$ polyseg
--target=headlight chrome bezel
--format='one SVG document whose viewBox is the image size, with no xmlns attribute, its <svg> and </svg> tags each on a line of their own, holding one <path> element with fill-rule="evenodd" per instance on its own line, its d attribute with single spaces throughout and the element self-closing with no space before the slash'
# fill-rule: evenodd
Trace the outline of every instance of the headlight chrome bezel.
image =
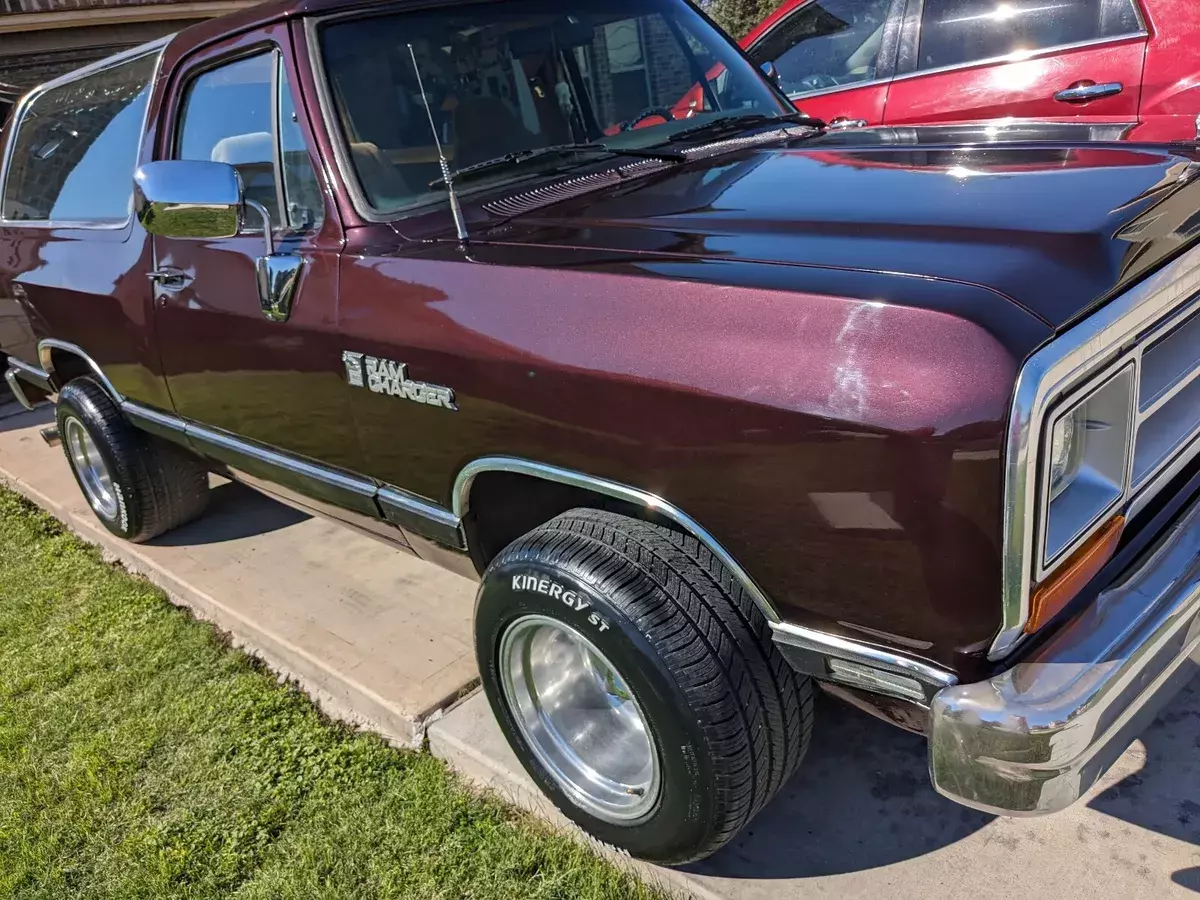
<svg viewBox="0 0 1200 900">
<path fill-rule="evenodd" d="M 1041 482 L 1038 497 L 1037 581 L 1039 583 L 1089 539 L 1127 498 L 1131 488 L 1132 453 L 1135 424 L 1137 373 L 1135 359 L 1119 361 L 1092 378 L 1055 405 L 1046 418 L 1042 429 Z M 1124 417 L 1120 422 L 1108 423 L 1115 431 L 1106 438 L 1110 441 L 1119 433 L 1124 435 L 1120 446 L 1102 447 L 1100 452 L 1114 458 L 1104 459 L 1109 490 L 1082 523 L 1069 531 L 1069 537 L 1052 546 L 1051 519 L 1056 505 L 1062 506 L 1064 496 L 1069 500 L 1072 485 L 1062 488 L 1056 496 L 1053 491 L 1049 452 L 1055 428 L 1061 421 L 1098 400 L 1108 391 L 1125 393 L 1125 398 L 1113 397 L 1118 403 L 1112 411 Z M 1079 449 L 1081 464 L 1075 476 L 1084 470 L 1082 463 L 1088 459 L 1089 448 L 1086 443 Z M 1093 438 L 1091 448 L 1098 446 Z"/>
<path fill-rule="evenodd" d="M 1004 659 L 1024 640 L 1033 586 L 1094 532 L 1099 523 L 1094 523 L 1045 569 L 1043 552 L 1042 499 L 1049 472 L 1043 465 L 1046 427 L 1071 399 L 1138 363 L 1142 349 L 1200 306 L 1200 247 L 1193 247 L 1037 350 L 1020 367 L 1013 396 L 1005 449 L 1002 570 L 1002 625 L 987 654 L 990 660 Z M 1168 470 L 1144 481 L 1135 492 L 1130 489 L 1133 450 L 1129 450 L 1123 495 L 1105 511 L 1108 516 L 1124 509 L 1130 518 L 1168 481 Z M 1200 452 L 1200 440 L 1194 440 L 1179 455 L 1178 464 Z M 1132 391 L 1134 405 L 1138 403 L 1138 376 L 1135 368 Z M 1138 410 L 1134 408 L 1132 431 L 1136 440 Z"/>
</svg>

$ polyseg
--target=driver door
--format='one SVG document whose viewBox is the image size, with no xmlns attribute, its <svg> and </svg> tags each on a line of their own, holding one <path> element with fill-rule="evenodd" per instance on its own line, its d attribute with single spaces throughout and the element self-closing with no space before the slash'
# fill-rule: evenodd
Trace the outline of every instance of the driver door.
<svg viewBox="0 0 1200 900">
<path fill-rule="evenodd" d="M 894 68 L 904 0 L 800 0 L 787 4 L 752 31 L 742 42 L 750 58 L 759 65 L 773 64 L 781 87 L 801 111 L 826 121 L 835 128 L 882 124 L 889 83 Z"/>
</svg>

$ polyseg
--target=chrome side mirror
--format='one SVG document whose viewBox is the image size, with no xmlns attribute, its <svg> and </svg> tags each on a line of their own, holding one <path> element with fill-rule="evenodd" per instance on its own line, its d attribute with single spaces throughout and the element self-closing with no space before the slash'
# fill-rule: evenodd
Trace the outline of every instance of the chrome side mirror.
<svg viewBox="0 0 1200 900">
<path fill-rule="evenodd" d="M 215 239 L 233 237 L 239 233 L 243 225 L 245 206 L 240 178 L 233 166 L 223 163 L 186 160 L 169 160 L 147 163 L 136 170 L 134 177 L 135 214 L 143 227 L 149 234 L 175 238 Z"/>
<path fill-rule="evenodd" d="M 256 259 L 256 279 L 261 311 L 270 321 L 285 322 L 289 317 L 303 262 L 298 255 L 276 252 L 272 224 L 268 210 L 258 202 L 245 198 L 241 178 L 234 166 L 219 162 L 184 160 L 168 160 L 147 163 L 135 171 L 135 212 L 140 223 L 148 233 L 163 237 L 187 239 L 218 239 L 234 237 L 242 231 L 246 210 L 252 210 L 262 222 L 266 255 Z"/>
</svg>

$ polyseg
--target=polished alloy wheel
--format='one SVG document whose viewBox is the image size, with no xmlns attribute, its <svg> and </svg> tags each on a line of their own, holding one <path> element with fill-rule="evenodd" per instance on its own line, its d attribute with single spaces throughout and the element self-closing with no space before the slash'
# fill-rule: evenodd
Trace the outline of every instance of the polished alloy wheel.
<svg viewBox="0 0 1200 900">
<path fill-rule="evenodd" d="M 542 615 L 528 615 L 515 620 L 505 632 L 500 646 L 499 665 L 503 694 L 524 737 L 541 764 L 568 795 L 599 818 L 616 823 L 639 819 L 655 807 L 660 788 L 660 758 L 640 707 L 615 667 L 587 638 L 566 623 Z"/>
<path fill-rule="evenodd" d="M 74 417 L 66 420 L 65 438 L 69 455 L 89 503 L 96 513 L 106 519 L 112 520 L 116 518 L 118 510 L 117 494 L 107 466 L 94 442 L 81 422 Z"/>
</svg>

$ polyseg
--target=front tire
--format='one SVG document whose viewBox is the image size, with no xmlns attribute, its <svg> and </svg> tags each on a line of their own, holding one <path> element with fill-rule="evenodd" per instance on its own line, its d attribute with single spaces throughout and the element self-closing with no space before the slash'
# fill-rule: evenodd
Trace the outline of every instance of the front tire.
<svg viewBox="0 0 1200 900">
<path fill-rule="evenodd" d="M 568 512 L 523 536 L 499 554 L 485 571 L 476 606 L 476 650 L 484 688 L 503 732 L 532 778 L 564 814 L 597 838 L 641 858 L 674 865 L 708 856 L 732 838 L 768 801 L 796 769 L 807 747 L 813 716 L 811 681 L 796 674 L 772 645 L 765 617 L 699 541 L 658 525 L 607 512 L 582 509 Z"/>
<path fill-rule="evenodd" d="M 183 450 L 132 427 L 108 393 L 91 378 L 79 378 L 68 383 L 59 394 L 56 416 L 60 440 L 72 472 L 94 513 L 113 535 L 135 542 L 144 542 L 201 515 L 209 500 L 208 472 L 200 461 Z"/>
</svg>

